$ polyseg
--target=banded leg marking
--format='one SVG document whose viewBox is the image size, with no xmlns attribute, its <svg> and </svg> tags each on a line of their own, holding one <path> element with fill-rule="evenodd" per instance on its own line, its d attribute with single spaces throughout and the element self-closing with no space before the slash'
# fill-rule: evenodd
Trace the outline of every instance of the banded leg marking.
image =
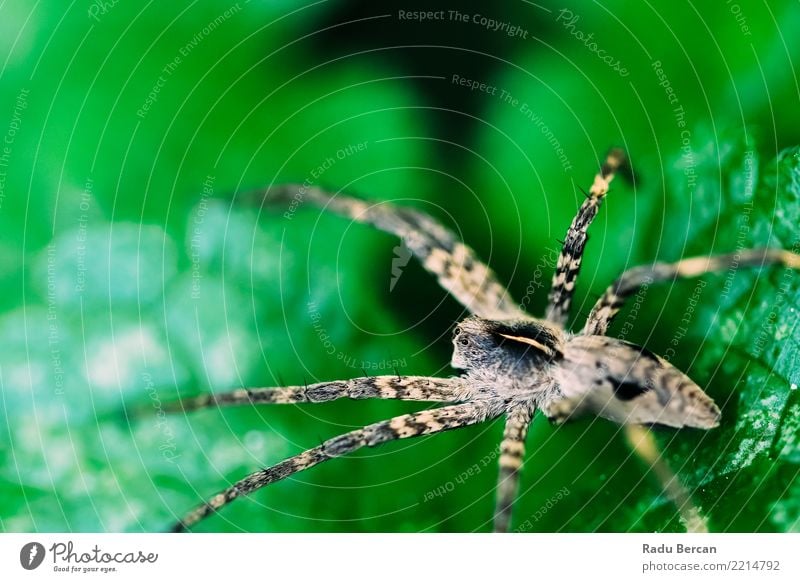
<svg viewBox="0 0 800 582">
<path fill-rule="evenodd" d="M 800 256 L 785 250 L 762 248 L 709 257 L 697 257 L 685 259 L 674 263 L 664 263 L 658 262 L 650 266 L 638 266 L 624 272 L 605 292 L 592 309 L 582 332 L 585 335 L 605 335 L 609 326 L 628 298 L 634 295 L 642 285 L 680 278 L 697 277 L 707 273 L 724 270 L 735 264 L 748 267 L 759 267 L 778 263 L 788 268 L 800 269 Z"/>
<path fill-rule="evenodd" d="M 388 203 L 371 203 L 344 195 L 329 193 L 315 187 L 308 188 L 297 184 L 277 186 L 244 194 L 241 199 L 250 203 L 282 204 L 307 201 L 317 206 L 398 236 L 429 272 L 436 276 L 440 284 L 472 313 L 486 318 L 503 319 L 525 317 L 523 313 L 493 272 L 478 259 L 474 251 L 458 239 L 454 233 L 425 213 L 409 208 L 401 208 Z"/>
<path fill-rule="evenodd" d="M 364 447 L 373 447 L 389 441 L 431 434 L 484 422 L 492 416 L 493 409 L 488 401 L 456 405 L 399 416 L 389 420 L 378 422 L 325 441 L 322 445 L 308 450 L 273 466 L 253 473 L 212 497 L 189 513 L 171 529 L 175 532 L 184 531 L 236 499 L 323 462 L 352 452 Z"/>
<path fill-rule="evenodd" d="M 553 277 L 546 317 L 549 321 L 563 325 L 566 323 L 577 277 L 580 270 L 583 253 L 586 245 L 588 228 L 594 219 L 615 175 L 626 162 L 626 157 L 623 151 L 615 148 L 609 151 L 600 171 L 596 176 L 587 196 L 570 226 L 556 266 L 556 271 Z"/>
<path fill-rule="evenodd" d="M 250 404 L 288 404 L 325 402 L 341 398 L 362 399 L 370 398 L 443 402 L 456 402 L 466 400 L 470 392 L 466 383 L 460 378 L 439 378 L 419 376 L 377 376 L 338 381 L 323 382 L 302 386 L 267 388 L 243 388 L 220 394 L 210 394 L 175 402 L 168 406 L 168 411 L 190 411 L 213 407 L 232 406 Z"/>
<path fill-rule="evenodd" d="M 519 483 L 519 472 L 522 465 L 525 452 L 525 440 L 534 410 L 526 407 L 521 407 L 510 412 L 507 417 L 503 438 L 500 448 L 499 471 L 494 526 L 494 532 L 508 532 L 511 521 L 513 505 L 517 495 Z"/>
</svg>

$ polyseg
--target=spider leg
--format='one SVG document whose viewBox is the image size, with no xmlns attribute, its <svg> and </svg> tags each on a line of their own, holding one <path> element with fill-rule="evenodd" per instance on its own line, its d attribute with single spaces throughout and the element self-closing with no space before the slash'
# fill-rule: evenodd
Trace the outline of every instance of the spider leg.
<svg viewBox="0 0 800 582">
<path fill-rule="evenodd" d="M 626 299 L 635 294 L 642 285 L 679 278 L 697 277 L 712 272 L 740 266 L 757 267 L 773 264 L 780 264 L 788 268 L 800 269 L 800 256 L 785 250 L 762 248 L 709 257 L 698 257 L 686 259 L 673 263 L 665 263 L 657 262 L 652 265 L 635 267 L 624 272 L 605 292 L 593 307 L 582 332 L 585 335 L 604 335 L 613 319 L 622 307 Z"/>
<path fill-rule="evenodd" d="M 615 400 L 595 399 L 590 393 L 581 397 L 575 397 L 556 400 L 544 406 L 543 411 L 552 420 L 560 424 L 569 419 L 571 415 L 587 407 L 597 412 L 603 410 L 623 426 L 626 439 L 633 453 L 648 465 L 658 480 L 662 491 L 678 510 L 681 520 L 689 533 L 703 533 L 708 531 L 706 519 L 692 500 L 689 492 L 662 457 L 657 443 L 650 429 L 637 423 L 626 420 L 629 412 L 622 403 Z"/>
<path fill-rule="evenodd" d="M 325 402 L 341 398 L 361 399 L 372 398 L 420 401 L 455 402 L 467 400 L 470 391 L 466 382 L 460 378 L 440 378 L 417 376 L 377 376 L 316 383 L 305 386 L 237 389 L 226 393 L 204 395 L 171 403 L 166 409 L 171 412 L 200 410 L 204 408 L 253 404 L 284 404 Z"/>
<path fill-rule="evenodd" d="M 485 318 L 504 319 L 525 317 L 523 313 L 493 272 L 477 258 L 473 250 L 461 242 L 454 233 L 425 213 L 409 208 L 396 207 L 389 203 L 367 202 L 356 198 L 326 192 L 316 187 L 307 187 L 297 184 L 276 186 L 243 194 L 243 199 L 248 203 L 284 204 L 288 203 L 296 206 L 299 201 L 307 201 L 317 206 L 360 222 L 370 224 L 382 230 L 400 237 L 411 252 L 423 264 L 424 268 L 438 278 L 439 283 L 471 312 Z"/>
<path fill-rule="evenodd" d="M 213 497 L 189 513 L 172 528 L 175 532 L 184 531 L 236 499 L 323 462 L 352 452 L 364 447 L 372 447 L 389 441 L 431 434 L 481 423 L 498 415 L 500 411 L 489 401 L 476 401 L 398 416 L 392 419 L 375 423 L 328 440 L 320 445 L 272 466 L 253 473 Z"/>
<path fill-rule="evenodd" d="M 496 508 L 494 518 L 494 532 L 508 532 L 511 520 L 513 504 L 517 495 L 519 480 L 519 472 L 522 465 L 525 452 L 525 438 L 535 409 L 523 406 L 512 410 L 507 415 L 503 438 L 500 448 L 499 471 L 497 491 Z"/>
<path fill-rule="evenodd" d="M 549 303 L 546 313 L 546 319 L 563 326 L 566 322 L 587 239 L 587 230 L 594 219 L 616 173 L 627 163 L 625 153 L 620 149 L 615 148 L 610 150 L 586 197 L 568 230 L 556 267 L 549 296 Z"/>
<path fill-rule="evenodd" d="M 640 425 L 626 424 L 625 429 L 626 438 L 634 453 L 643 461 L 650 466 L 653 472 L 658 479 L 662 490 L 677 508 L 688 533 L 708 533 L 707 519 L 702 515 L 698 507 L 694 505 L 689 493 L 662 457 L 657 443 L 650 430 Z"/>
</svg>

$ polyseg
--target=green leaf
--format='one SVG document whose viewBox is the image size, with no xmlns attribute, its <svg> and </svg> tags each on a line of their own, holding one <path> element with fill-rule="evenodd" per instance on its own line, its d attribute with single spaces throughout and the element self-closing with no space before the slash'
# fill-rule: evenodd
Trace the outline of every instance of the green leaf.
<svg viewBox="0 0 800 582">
<path fill-rule="evenodd" d="M 694 465 L 689 483 L 702 489 L 698 499 L 707 509 L 715 528 L 724 531 L 789 531 L 797 529 L 800 516 L 796 510 L 796 482 L 800 473 L 798 438 L 800 426 L 800 396 L 797 391 L 800 378 L 796 355 L 800 349 L 800 328 L 797 323 L 800 306 L 800 278 L 795 270 L 767 266 L 757 272 L 741 268 L 710 279 L 704 297 L 713 298 L 712 304 L 698 310 L 698 323 L 687 336 L 687 348 L 699 354 L 690 371 L 723 406 L 723 423 L 692 453 Z M 719 221 L 740 236 L 734 249 L 764 246 L 784 248 L 797 253 L 800 247 L 796 232 L 800 176 L 800 150 L 793 147 L 759 170 L 762 177 L 752 197 L 732 200 Z"/>
<path fill-rule="evenodd" d="M 722 408 L 722 426 L 707 432 L 688 429 L 658 432 L 667 459 L 709 520 L 711 531 L 797 531 L 798 523 L 797 481 L 800 474 L 800 393 L 800 369 L 796 364 L 800 343 L 800 272 L 776 267 L 766 267 L 760 270 L 741 268 L 702 278 L 649 287 L 638 306 L 625 308 L 608 334 L 638 343 L 664 356 L 704 387 Z M 723 152 L 711 150 L 697 161 L 699 185 L 694 196 L 702 202 L 705 191 L 718 193 L 720 210 L 688 222 L 686 213 L 667 214 L 664 227 L 667 232 L 685 231 L 688 250 L 684 256 L 668 252 L 658 259 L 671 260 L 695 254 L 709 254 L 708 243 L 719 253 L 768 245 L 800 252 L 796 231 L 800 172 L 798 148 L 787 149 L 773 162 L 756 167 L 751 149 L 732 141 Z M 547 459 L 536 455 L 526 468 L 534 473 L 553 469 L 563 480 L 566 469 L 577 464 L 574 487 L 603 505 L 588 513 L 584 505 L 575 507 L 573 517 L 559 527 L 555 521 L 570 515 L 571 507 L 560 507 L 556 517 L 536 525 L 538 529 L 682 531 L 673 507 L 656 488 L 654 478 L 644 476 L 644 467 L 631 465 L 626 445 L 613 429 L 590 422 L 552 432 L 547 426 L 540 427 L 538 439 L 562 441 L 567 453 Z M 747 197 L 739 188 L 745 175 L 761 176 Z M 684 182 L 678 178 L 666 195 L 680 199 L 685 193 Z M 721 157 L 724 170 L 715 183 L 703 169 L 715 167 Z M 522 503 L 531 508 L 547 499 L 547 489 Z M 611 476 L 597 488 L 596 480 Z"/>
<path fill-rule="evenodd" d="M 464 313 L 417 264 L 410 263 L 390 291 L 397 240 L 304 205 L 294 214 L 230 206 L 233 193 L 275 182 L 303 181 L 424 208 L 464 235 L 538 315 L 544 305 L 556 248 L 607 146 L 621 144 L 629 150 L 639 177 L 634 185 L 616 182 L 591 235 L 578 292 L 578 312 L 628 265 L 737 248 L 747 216 L 743 245 L 795 246 L 798 209 L 798 151 L 787 150 L 773 163 L 778 142 L 797 141 L 796 85 L 789 79 L 798 42 L 796 4 L 738 2 L 754 34 L 747 36 L 727 3 L 646 8 L 626 2 L 575 2 L 576 29 L 590 34 L 633 73 L 619 76 L 560 20 L 558 4 L 550 12 L 521 3 L 507 13 L 532 33 L 524 42 L 483 31 L 500 57 L 487 64 L 475 51 L 475 70 L 512 98 L 470 93 L 447 110 L 478 103 L 482 120 L 451 134 L 472 135 L 473 158 L 436 144 L 451 135 L 438 126 L 436 92 L 409 76 L 439 74 L 434 61 L 419 69 L 372 45 L 331 55 L 320 37 L 341 3 L 211 1 L 189 5 L 118 3 L 95 19 L 83 6 L 66 9 L 11 0 L 0 9 L 0 50 L 4 63 L 0 110 L 14 132 L 0 200 L 0 310 L 0 528 L 6 531 L 157 531 L 230 482 L 351 428 L 420 408 L 407 402 L 339 402 L 313 406 L 245 408 L 166 416 L 162 406 L 174 398 L 242 386 L 274 385 L 393 372 L 449 375 L 449 328 Z M 663 354 L 679 339 L 671 360 L 709 390 L 723 408 L 723 424 L 717 431 L 670 431 L 661 437 L 668 459 L 719 531 L 798 531 L 798 435 L 796 274 L 769 268 L 649 289 L 641 308 L 621 314 L 635 323 L 626 337 Z M 241 500 L 197 528 L 209 531 L 485 531 L 490 528 L 501 425 L 493 424 L 383 447 L 331 462 Z M 675 512 L 611 424 L 593 419 L 556 430 L 540 418 L 533 426 L 515 525 L 529 531 L 681 531 Z M 664 78 L 678 96 L 686 118 L 670 103 Z M 688 153 L 683 150 L 683 128 L 690 132 Z"/>
<path fill-rule="evenodd" d="M 417 95 L 402 77 L 376 60 L 310 59 L 309 44 L 291 42 L 313 31 L 324 9 L 312 8 L 296 14 L 251 2 L 219 19 L 232 5 L 221 2 L 144 9 L 120 2 L 97 23 L 83 12 L 44 11 L 31 18 L 47 35 L 33 35 L 24 58 L 13 59 L 12 77 L 29 91 L 7 178 L 2 218 L 17 273 L 7 311 L 0 318 L 0 385 L 3 393 L 0 431 L 9 438 L 2 450 L 1 478 L 20 487 L 3 513 L 3 527 L 18 530 L 160 530 L 206 496 L 265 463 L 273 463 L 344 429 L 343 422 L 365 424 L 409 409 L 375 402 L 312 408 L 284 407 L 165 417 L 162 405 L 181 395 L 253 385 L 267 385 L 359 376 L 363 367 L 374 373 L 438 371 L 420 340 L 402 331 L 415 324 L 394 316 L 388 306 L 394 239 L 303 206 L 294 215 L 230 207 L 234 192 L 284 181 L 303 181 L 388 199 L 423 191 L 422 169 L 429 157 Z M 368 513 L 386 517 L 415 504 L 405 486 L 384 482 L 379 463 L 360 462 L 353 488 L 323 512 L 311 492 L 323 489 L 295 480 L 251 501 L 272 506 L 256 512 L 246 502 L 207 526 L 213 529 L 364 529 L 342 519 L 362 502 L 361 485 L 380 489 Z M 399 283 L 394 297 L 410 293 L 413 274 Z M 324 469 L 309 476 L 312 483 L 335 482 Z M 18 88 L 8 84 L 2 91 L 12 107 Z M 145 111 L 149 91 L 163 75 L 162 86 Z M 26 503 L 28 489 L 42 494 Z M 335 475 L 350 475 L 344 463 Z"/>
</svg>

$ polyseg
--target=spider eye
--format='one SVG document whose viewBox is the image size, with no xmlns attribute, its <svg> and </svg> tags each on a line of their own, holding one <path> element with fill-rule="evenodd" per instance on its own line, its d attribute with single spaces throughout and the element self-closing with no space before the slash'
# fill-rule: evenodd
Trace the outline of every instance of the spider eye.
<svg viewBox="0 0 800 582">
<path fill-rule="evenodd" d="M 463 337 L 458 338 L 458 342 L 461 346 L 465 346 L 465 347 L 469 345 L 469 340 L 465 337 L 461 336 Z"/>
</svg>

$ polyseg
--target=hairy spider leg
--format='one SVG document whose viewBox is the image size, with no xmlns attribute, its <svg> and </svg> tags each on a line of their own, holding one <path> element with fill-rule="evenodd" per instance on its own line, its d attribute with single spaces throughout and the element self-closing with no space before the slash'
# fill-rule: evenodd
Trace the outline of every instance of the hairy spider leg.
<svg viewBox="0 0 800 582">
<path fill-rule="evenodd" d="M 519 484 L 519 473 L 522 466 L 525 453 L 525 441 L 532 418 L 535 411 L 532 407 L 522 406 L 511 411 L 507 415 L 503 438 L 500 447 L 499 470 L 494 521 L 494 532 L 507 532 L 510 526 L 514 502 L 517 496 Z"/>
<path fill-rule="evenodd" d="M 471 312 L 482 317 L 498 319 L 516 318 L 525 316 L 491 269 L 478 259 L 474 251 L 458 239 L 453 232 L 425 213 L 409 208 L 401 208 L 385 202 L 368 202 L 354 197 L 326 192 L 316 187 L 306 187 L 296 184 L 276 186 L 243 194 L 242 199 L 248 203 L 281 204 L 296 204 L 307 201 L 317 206 L 360 222 L 369 224 L 381 230 L 400 237 L 411 252 L 448 292 Z"/>
<path fill-rule="evenodd" d="M 392 419 L 375 423 L 330 439 L 315 447 L 270 467 L 255 472 L 215 495 L 188 514 L 171 529 L 175 532 L 184 531 L 236 499 L 326 461 L 352 452 L 364 447 L 372 447 L 394 440 L 437 433 L 481 423 L 499 414 L 489 401 L 477 401 L 397 416 Z"/>
<path fill-rule="evenodd" d="M 785 250 L 761 248 L 708 257 L 697 257 L 684 259 L 674 263 L 657 262 L 651 265 L 634 267 L 624 272 L 604 293 L 593 308 L 582 331 L 583 335 L 605 335 L 609 326 L 628 298 L 634 295 L 642 285 L 681 278 L 699 277 L 707 273 L 724 270 L 734 266 L 758 267 L 776 264 L 789 268 L 800 269 L 800 256 Z"/>
<path fill-rule="evenodd" d="M 209 394 L 180 400 L 167 405 L 168 412 L 189 411 L 207 408 L 253 404 L 288 404 L 325 402 L 341 398 L 360 399 L 368 398 L 442 402 L 459 402 L 467 399 L 469 392 L 468 384 L 461 378 L 441 378 L 418 376 L 375 376 L 336 381 L 321 382 L 303 386 L 264 388 L 242 388 L 218 394 Z"/>
<path fill-rule="evenodd" d="M 632 424 L 626 424 L 625 429 L 625 435 L 629 445 L 634 453 L 649 466 L 659 481 L 662 490 L 678 510 L 685 527 L 688 533 L 708 533 L 707 519 L 701 513 L 698 507 L 694 504 L 688 491 L 663 458 L 652 432 L 644 426 Z"/>
<path fill-rule="evenodd" d="M 624 151 L 613 147 L 609 152 L 586 197 L 568 230 L 556 267 L 549 296 L 549 303 L 545 316 L 547 320 L 564 326 L 568 316 L 576 281 L 581 265 L 582 257 L 588 237 L 587 232 L 590 225 L 598 213 L 600 205 L 608 192 L 610 184 L 617 172 L 628 163 Z"/>
</svg>

